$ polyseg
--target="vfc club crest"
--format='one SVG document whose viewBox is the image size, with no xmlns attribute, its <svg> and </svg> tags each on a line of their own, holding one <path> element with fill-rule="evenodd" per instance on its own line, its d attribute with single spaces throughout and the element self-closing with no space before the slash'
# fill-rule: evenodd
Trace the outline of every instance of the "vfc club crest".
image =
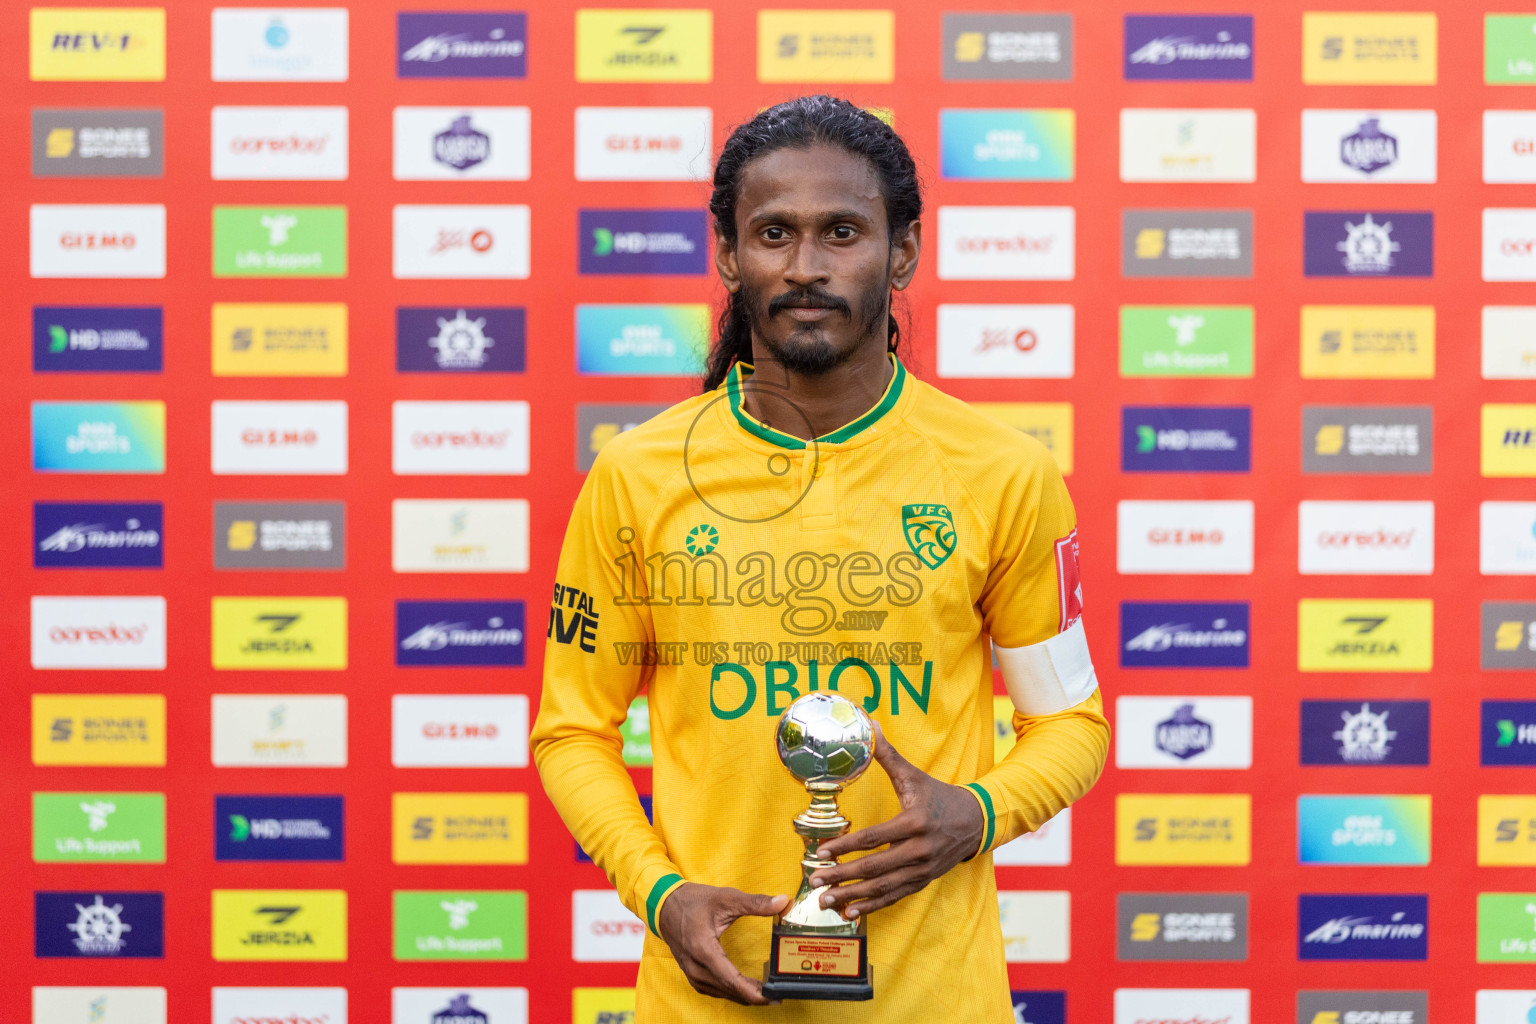
<svg viewBox="0 0 1536 1024">
<path fill-rule="evenodd" d="M 903 533 L 913 553 L 930 569 L 936 569 L 946 561 L 953 552 L 957 544 L 957 538 L 950 510 L 943 504 L 911 504 L 902 506 L 902 523 Z"/>
</svg>

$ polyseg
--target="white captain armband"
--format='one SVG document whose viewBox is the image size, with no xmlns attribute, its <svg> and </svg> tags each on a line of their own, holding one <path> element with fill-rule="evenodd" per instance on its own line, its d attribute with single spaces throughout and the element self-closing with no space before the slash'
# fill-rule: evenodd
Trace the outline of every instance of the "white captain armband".
<svg viewBox="0 0 1536 1024">
<path fill-rule="evenodd" d="M 1006 648 L 994 644 L 994 649 L 1007 691 L 1016 709 L 1025 716 L 1039 716 L 1053 714 L 1075 706 L 1092 695 L 1098 685 L 1080 617 L 1069 628 L 1045 641 L 1024 647 Z"/>
</svg>

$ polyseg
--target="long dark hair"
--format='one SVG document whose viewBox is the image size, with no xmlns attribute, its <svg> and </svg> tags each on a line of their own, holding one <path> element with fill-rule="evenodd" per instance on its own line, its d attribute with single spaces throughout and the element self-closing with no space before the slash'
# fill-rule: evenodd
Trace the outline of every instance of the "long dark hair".
<svg viewBox="0 0 1536 1024">
<path fill-rule="evenodd" d="M 799 97 L 762 110 L 751 120 L 736 127 L 725 144 L 715 168 L 710 206 L 717 234 L 734 246 L 737 241 L 735 216 L 739 184 L 744 168 L 754 159 L 782 148 L 807 148 L 816 144 L 834 145 L 868 160 L 880 179 L 891 241 L 901 237 L 922 212 L 921 188 L 913 158 L 902 139 L 881 119 L 847 101 L 826 95 Z M 750 317 L 740 290 L 730 294 L 717 324 L 718 337 L 709 353 L 704 392 L 721 385 L 736 360 L 752 362 Z M 899 343 L 899 328 L 895 317 L 888 315 L 888 343 L 893 352 Z"/>
</svg>

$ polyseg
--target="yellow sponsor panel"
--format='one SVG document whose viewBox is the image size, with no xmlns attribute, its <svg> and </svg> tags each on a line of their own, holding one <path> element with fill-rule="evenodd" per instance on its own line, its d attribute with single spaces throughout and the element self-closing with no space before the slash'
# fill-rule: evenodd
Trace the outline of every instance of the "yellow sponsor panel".
<svg viewBox="0 0 1536 1024">
<path fill-rule="evenodd" d="M 1219 866 L 1248 865 L 1251 854 L 1251 797 L 1247 794 L 1119 794 L 1116 799 L 1116 863 L 1120 865 L 1202 865 Z"/>
<path fill-rule="evenodd" d="M 1478 800 L 1478 865 L 1483 866 L 1536 866 L 1536 795 L 1481 795 Z"/>
<path fill-rule="evenodd" d="M 213 597 L 212 602 L 212 662 L 215 669 L 302 670 L 347 668 L 347 599 L 342 597 Z"/>
<path fill-rule="evenodd" d="M 35 765 L 128 766 L 164 766 L 166 762 L 166 702 L 163 695 L 78 694 L 32 694 L 32 760 Z"/>
<path fill-rule="evenodd" d="M 1482 421 L 1481 472 L 1484 477 L 1536 477 L 1536 404 L 1483 404 L 1482 409 Z"/>
<path fill-rule="evenodd" d="M 576 14 L 576 78 L 578 82 L 709 82 L 712 78 L 712 11 L 693 9 L 579 9 Z"/>
<path fill-rule="evenodd" d="M 345 376 L 348 368 L 348 309 L 344 303 L 214 303 L 212 310 L 212 371 L 215 376 Z"/>
<path fill-rule="evenodd" d="M 894 76 L 894 12 L 887 10 L 763 10 L 758 12 L 758 80 L 767 83 L 814 82 L 865 83 L 890 83 Z"/>
<path fill-rule="evenodd" d="M 164 81 L 166 65 L 166 17 L 164 8 L 35 7 L 30 10 L 30 78 L 34 81 Z"/>
<path fill-rule="evenodd" d="M 1430 672 L 1433 662 L 1433 601 L 1428 599 L 1302 599 L 1298 606 L 1298 666 L 1301 671 L 1340 672 Z"/>
<path fill-rule="evenodd" d="M 1064 476 L 1072 475 L 1074 454 L 1073 433 L 1074 416 L 1072 403 L 1008 403 L 974 402 L 972 407 L 1035 438 L 1050 451 Z"/>
<path fill-rule="evenodd" d="M 993 696 L 994 760 L 1001 761 L 1015 745 L 1017 739 L 1012 723 L 1014 708 L 1011 698 L 1007 696 Z"/>
<path fill-rule="evenodd" d="M 520 793 L 419 793 L 397 792 L 393 794 L 393 862 L 399 864 L 523 864 L 527 862 L 527 794 Z"/>
<path fill-rule="evenodd" d="M 1303 12 L 1303 82 L 1309 84 L 1434 85 L 1437 77 L 1437 16 L 1432 13 Z"/>
<path fill-rule="evenodd" d="M 633 1021 L 635 1012 L 635 990 L 631 988 L 574 988 L 572 1002 L 572 1024 L 616 1024 Z"/>
<path fill-rule="evenodd" d="M 346 961 L 348 945 L 347 892 L 340 890 L 214 890 L 212 894 L 212 956 L 215 961 Z"/>
<path fill-rule="evenodd" d="M 1435 310 L 1433 306 L 1303 306 L 1301 313 L 1301 374 L 1302 378 L 1363 379 L 1432 379 L 1435 374 Z"/>
</svg>

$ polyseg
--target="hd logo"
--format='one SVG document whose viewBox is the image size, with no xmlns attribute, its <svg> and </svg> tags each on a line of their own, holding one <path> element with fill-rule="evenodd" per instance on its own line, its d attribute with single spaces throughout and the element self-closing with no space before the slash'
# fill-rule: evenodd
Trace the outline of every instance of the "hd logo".
<svg viewBox="0 0 1536 1024">
<path fill-rule="evenodd" d="M 347 599 L 340 597 L 273 598 L 267 597 L 213 597 L 212 602 L 212 662 L 214 669 L 344 669 L 347 665 Z"/>
<path fill-rule="evenodd" d="M 1484 766 L 1536 766 L 1536 701 L 1483 701 L 1481 715 L 1481 761 Z"/>
<path fill-rule="evenodd" d="M 340 890 L 218 890 L 213 891 L 212 932 L 212 954 L 215 961 L 345 961 L 347 957 L 347 893 Z"/>
<path fill-rule="evenodd" d="M 1342 672 L 1428 672 L 1433 662 L 1433 601 L 1417 599 L 1381 599 L 1366 601 L 1319 599 L 1301 599 L 1298 608 L 1298 666 L 1301 671 Z"/>
</svg>

